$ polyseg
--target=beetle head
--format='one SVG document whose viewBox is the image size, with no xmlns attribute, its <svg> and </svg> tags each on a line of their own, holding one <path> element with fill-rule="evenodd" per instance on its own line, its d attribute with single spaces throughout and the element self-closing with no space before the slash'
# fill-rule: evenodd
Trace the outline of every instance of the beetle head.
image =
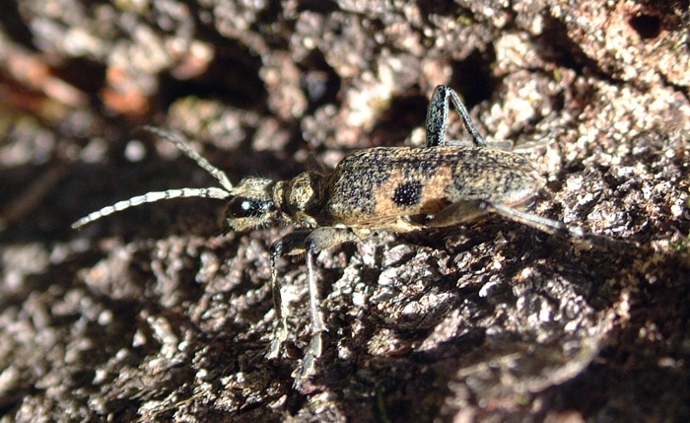
<svg viewBox="0 0 690 423">
<path fill-rule="evenodd" d="M 237 187 L 232 190 L 233 197 L 228 202 L 224 215 L 226 221 L 230 228 L 237 232 L 241 232 L 245 231 L 269 224 L 277 219 L 279 210 L 274 201 L 272 193 L 274 182 L 270 180 L 262 178 L 250 177 L 242 180 Z"/>
</svg>

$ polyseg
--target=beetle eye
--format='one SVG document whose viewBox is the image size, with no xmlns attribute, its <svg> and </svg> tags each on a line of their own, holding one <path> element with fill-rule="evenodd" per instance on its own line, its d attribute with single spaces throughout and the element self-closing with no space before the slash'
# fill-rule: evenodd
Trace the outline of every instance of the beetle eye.
<svg viewBox="0 0 690 423">
<path fill-rule="evenodd" d="M 232 199 L 228 204 L 228 213 L 234 218 L 259 217 L 265 215 L 271 202 L 252 199 L 240 196 Z"/>
</svg>

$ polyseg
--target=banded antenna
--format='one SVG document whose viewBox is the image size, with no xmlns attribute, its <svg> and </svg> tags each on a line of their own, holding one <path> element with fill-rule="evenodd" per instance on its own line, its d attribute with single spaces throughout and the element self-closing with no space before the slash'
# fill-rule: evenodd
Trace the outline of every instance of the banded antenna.
<svg viewBox="0 0 690 423">
<path fill-rule="evenodd" d="M 194 150 L 180 137 L 153 126 L 144 126 L 142 129 L 173 143 L 179 150 L 192 159 L 218 181 L 222 187 L 192 188 L 171 189 L 164 191 L 149 192 L 145 194 L 121 201 L 93 212 L 73 223 L 71 227 L 75 229 L 101 218 L 117 212 L 144 204 L 169 199 L 198 197 L 205 198 L 226 199 L 234 194 L 233 186 L 224 172 L 211 164 Z"/>
</svg>

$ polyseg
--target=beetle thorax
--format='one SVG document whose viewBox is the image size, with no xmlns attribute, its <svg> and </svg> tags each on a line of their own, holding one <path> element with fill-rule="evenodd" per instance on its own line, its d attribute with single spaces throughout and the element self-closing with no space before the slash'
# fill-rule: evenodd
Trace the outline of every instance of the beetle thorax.
<svg viewBox="0 0 690 423">
<path fill-rule="evenodd" d="M 314 172 L 303 172 L 291 180 L 280 182 L 276 187 L 276 191 L 281 191 L 285 213 L 288 215 L 290 221 L 301 226 L 308 227 L 314 227 L 325 224 L 327 220 L 323 215 L 325 198 L 326 178 L 324 175 Z"/>
</svg>

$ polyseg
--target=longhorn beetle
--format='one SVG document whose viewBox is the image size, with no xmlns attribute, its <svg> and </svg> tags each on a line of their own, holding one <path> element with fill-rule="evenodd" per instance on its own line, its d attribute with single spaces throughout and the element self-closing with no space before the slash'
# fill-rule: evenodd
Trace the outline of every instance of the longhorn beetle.
<svg viewBox="0 0 690 423">
<path fill-rule="evenodd" d="M 578 228 L 569 228 L 564 223 L 524 212 L 517 209 L 530 201 L 546 183 L 525 158 L 514 153 L 488 147 L 456 92 L 447 86 L 437 86 L 428 108 L 426 123 L 427 147 L 383 147 L 363 149 L 347 155 L 331 173 L 312 171 L 303 172 L 290 180 L 277 182 L 259 177 L 247 177 L 234 187 L 224 172 L 215 167 L 197 153 L 182 139 L 155 127 L 145 127 L 151 132 L 169 141 L 214 177 L 222 187 L 170 189 L 166 191 L 146 193 L 98 210 L 76 221 L 71 227 L 77 228 L 107 215 L 146 203 L 177 198 L 200 197 L 227 200 L 224 218 L 232 231 L 245 231 L 271 223 L 290 223 L 305 229 L 292 232 L 270 246 L 271 286 L 278 323 L 267 356 L 276 358 L 287 335 L 287 325 L 281 299 L 276 262 L 280 256 L 306 253 L 312 338 L 302 363 L 296 372 L 296 386 L 314 371 L 314 360 L 320 356 L 322 348 L 321 335 L 326 329 L 320 303 L 314 266 L 315 255 L 321 251 L 344 243 L 362 240 L 375 231 L 409 232 L 427 228 L 439 228 L 458 225 L 490 213 L 494 213 L 548 233 L 603 242 L 605 238 L 586 233 Z M 473 140 L 473 145 L 463 145 L 445 138 L 450 102 L 456 108 Z"/>
</svg>

